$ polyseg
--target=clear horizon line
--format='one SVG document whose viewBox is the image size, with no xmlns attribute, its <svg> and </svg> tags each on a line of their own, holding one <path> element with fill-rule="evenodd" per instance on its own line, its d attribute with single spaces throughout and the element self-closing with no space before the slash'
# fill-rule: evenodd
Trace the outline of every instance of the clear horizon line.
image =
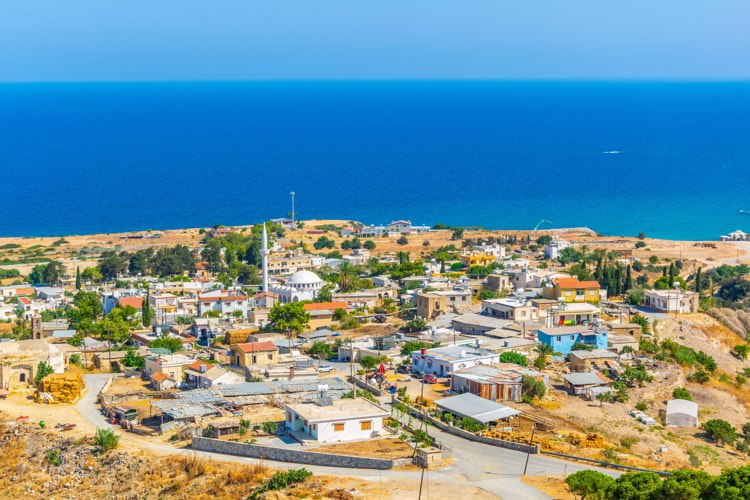
<svg viewBox="0 0 750 500">
<path fill-rule="evenodd" d="M 251 79 L 247 78 L 187 79 L 112 79 L 76 80 L 16 80 L 0 81 L 0 85 L 35 84 L 102 84 L 125 83 L 362 83 L 373 82 L 392 83 L 453 82 L 520 83 L 524 82 L 533 83 L 750 83 L 750 77 L 707 77 L 703 78 L 691 77 L 643 77 L 615 78 L 583 77 L 579 78 L 557 77 L 479 78 L 472 77 L 438 78 L 363 78 L 261 78 Z"/>
</svg>

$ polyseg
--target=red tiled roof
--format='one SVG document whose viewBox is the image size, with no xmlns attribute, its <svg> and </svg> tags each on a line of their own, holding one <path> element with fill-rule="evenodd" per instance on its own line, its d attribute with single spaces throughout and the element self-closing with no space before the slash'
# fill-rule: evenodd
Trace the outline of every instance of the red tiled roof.
<svg viewBox="0 0 750 500">
<path fill-rule="evenodd" d="M 28 298 L 24 297 L 20 297 L 19 300 L 22 303 L 27 305 L 32 303 L 31 302 Z"/>
<path fill-rule="evenodd" d="M 142 309 L 144 299 L 141 297 L 125 297 L 119 299 L 120 307 L 131 306 L 137 309 Z"/>
<path fill-rule="evenodd" d="M 347 309 L 348 307 L 347 302 L 326 302 L 322 303 L 312 303 L 304 304 L 303 308 L 307 311 L 333 310 L 340 309 Z"/>
<path fill-rule="evenodd" d="M 576 278 L 559 278 L 555 281 L 560 287 L 564 289 L 575 288 L 600 288 L 600 284 L 596 281 L 580 281 Z"/>
<path fill-rule="evenodd" d="M 207 365 L 207 369 L 210 369 L 212 365 L 203 361 L 199 360 L 196 360 L 196 361 L 189 365 L 188 368 L 193 369 L 197 371 L 200 371 L 200 367 L 205 365 L 206 367 Z"/>
<path fill-rule="evenodd" d="M 159 371 L 151 374 L 151 379 L 155 381 L 156 382 L 162 382 L 170 378 L 166 373 Z"/>
<path fill-rule="evenodd" d="M 185 334 L 180 334 L 181 342 L 184 344 L 193 343 L 197 341 L 197 338 L 193 336 Z"/>
<path fill-rule="evenodd" d="M 278 294 L 271 292 L 260 292 L 252 296 L 254 299 L 261 298 L 265 296 L 276 297 L 278 298 L 279 296 Z"/>
<path fill-rule="evenodd" d="M 236 344 L 236 347 L 240 348 L 243 352 L 247 353 L 265 351 L 273 351 L 278 349 L 275 344 L 269 341 L 263 341 L 261 342 L 256 342 L 248 343 Z"/>
</svg>

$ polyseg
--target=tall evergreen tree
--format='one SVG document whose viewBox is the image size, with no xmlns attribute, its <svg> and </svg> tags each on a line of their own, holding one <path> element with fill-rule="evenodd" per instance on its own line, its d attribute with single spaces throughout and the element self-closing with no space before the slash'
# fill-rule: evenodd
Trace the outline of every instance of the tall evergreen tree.
<svg viewBox="0 0 750 500">
<path fill-rule="evenodd" d="M 701 295 L 701 287 L 702 273 L 702 269 L 700 266 L 697 270 L 696 277 L 696 290 L 699 295 L 699 299 Z"/>
<path fill-rule="evenodd" d="M 671 263 L 669 271 L 669 283 L 668 283 L 670 288 L 672 287 L 674 282 L 675 282 L 675 267 L 674 263 Z"/>
<path fill-rule="evenodd" d="M 623 291 L 625 294 L 628 290 L 632 289 L 633 284 L 632 279 L 631 265 L 628 265 L 626 271 L 626 276 L 625 283 Z"/>
<path fill-rule="evenodd" d="M 142 308 L 142 323 L 144 327 L 149 328 L 151 327 L 151 323 L 152 313 L 150 307 L 149 299 L 150 295 L 148 293 L 144 300 Z"/>
<path fill-rule="evenodd" d="M 442 274 L 446 272 L 445 262 L 446 261 L 442 260 L 441 261 L 440 273 Z"/>
<path fill-rule="evenodd" d="M 75 285 L 76 290 L 80 290 L 81 286 L 80 266 L 78 266 L 76 270 L 76 274 Z"/>
<path fill-rule="evenodd" d="M 621 295 L 622 291 L 622 274 L 621 267 L 617 266 L 615 270 L 615 295 Z"/>
<path fill-rule="evenodd" d="M 664 272 L 662 273 L 663 277 L 667 277 L 668 276 L 667 271 L 667 267 L 665 266 L 664 265 L 662 271 Z"/>
<path fill-rule="evenodd" d="M 595 272 L 595 277 L 597 281 L 601 281 L 603 273 L 602 264 L 603 264 L 603 260 L 602 256 L 599 256 Z"/>
</svg>

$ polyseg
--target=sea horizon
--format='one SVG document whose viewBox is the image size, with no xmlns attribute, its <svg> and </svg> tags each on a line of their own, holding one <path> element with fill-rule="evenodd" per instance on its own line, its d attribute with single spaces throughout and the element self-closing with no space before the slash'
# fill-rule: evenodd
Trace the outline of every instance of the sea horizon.
<svg viewBox="0 0 750 500">
<path fill-rule="evenodd" d="M 745 119 L 750 109 L 750 82 L 743 80 L 707 81 L 639 80 L 357 80 L 146 82 L 0 82 L 0 168 L 4 178 L 3 202 L 7 208 L 0 220 L 0 236 L 53 236 L 251 224 L 291 213 L 290 191 L 296 191 L 298 219 L 348 219 L 376 225 L 403 218 L 424 225 L 478 226 L 503 230 L 529 230 L 544 218 L 553 222 L 541 227 L 587 227 L 607 236 L 634 236 L 640 233 L 663 239 L 712 240 L 737 228 L 750 232 L 749 200 L 750 126 Z"/>
</svg>

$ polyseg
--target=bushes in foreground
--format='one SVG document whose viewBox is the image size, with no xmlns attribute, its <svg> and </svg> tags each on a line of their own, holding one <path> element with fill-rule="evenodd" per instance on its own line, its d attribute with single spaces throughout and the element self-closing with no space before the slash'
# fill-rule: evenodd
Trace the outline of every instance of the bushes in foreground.
<svg viewBox="0 0 750 500">
<path fill-rule="evenodd" d="M 750 500 L 750 465 L 737 468 L 725 469 L 720 476 L 711 476 L 707 472 L 689 469 L 676 471 L 670 476 L 663 478 L 652 472 L 628 472 L 615 479 L 597 471 L 583 470 L 570 475 L 565 481 L 570 491 L 582 499 L 605 500 L 657 500 L 670 499 L 715 500 L 733 499 L 738 500 Z"/>
</svg>

